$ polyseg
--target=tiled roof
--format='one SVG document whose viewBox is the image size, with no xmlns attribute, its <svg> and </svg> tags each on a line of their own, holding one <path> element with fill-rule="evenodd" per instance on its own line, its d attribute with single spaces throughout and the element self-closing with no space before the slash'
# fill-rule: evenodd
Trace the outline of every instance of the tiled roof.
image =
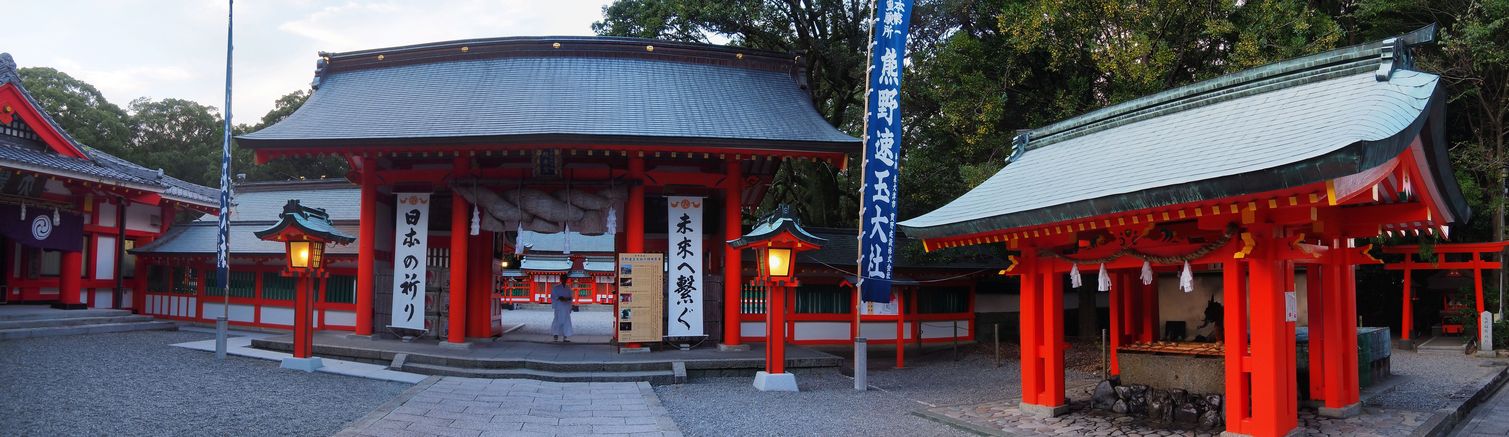
<svg viewBox="0 0 1509 437">
<path fill-rule="evenodd" d="M 271 127 L 238 137 L 248 147 L 354 146 L 423 140 L 432 143 L 455 142 L 609 144 L 644 144 L 858 152 L 860 141 L 838 131 L 818 114 L 800 80 L 797 63 L 785 55 L 724 47 L 653 40 L 589 37 L 531 37 L 463 41 L 331 55 L 316 79 L 317 89 L 295 113 Z"/>
<path fill-rule="evenodd" d="M 1003 169 L 980 185 L 941 208 L 899 224 L 907 235 L 918 238 L 937 238 L 1038 225 L 1127 211 L 1296 187 L 1357 173 L 1385 162 L 1401 153 L 1428 123 L 1441 123 L 1440 117 L 1432 117 L 1432 105 L 1443 105 L 1436 75 L 1403 69 L 1409 65 L 1405 44 L 1410 37 L 1350 47 L 1229 75 L 1109 107 L 1032 131 L 1017 139 L 1028 141 Z M 1447 201 L 1460 219 L 1467 210 L 1447 165 L 1428 152 Z M 1445 147 L 1440 138 L 1428 138 L 1426 148 Z"/>
<path fill-rule="evenodd" d="M 88 159 L 66 157 L 48 150 L 46 144 L 30 144 L 29 140 L 0 135 L 0 165 L 7 162 L 25 166 L 35 166 L 60 172 L 60 176 L 74 177 L 109 184 L 131 184 L 145 190 L 161 192 L 164 196 L 181 201 L 209 206 L 218 205 L 218 190 L 168 176 L 80 143 L 70 135 L 48 114 L 22 84 L 13 58 L 7 53 L 0 53 L 0 85 L 11 84 L 41 116 L 52 129 L 60 133 L 69 146 L 83 152 Z"/>
<path fill-rule="evenodd" d="M 131 253 L 142 254 L 169 255 L 215 255 L 218 238 L 218 224 L 213 222 L 196 221 L 174 225 L 170 230 L 149 244 L 133 249 Z M 283 243 L 272 241 L 265 241 L 256 237 L 252 232 L 272 226 L 275 222 L 269 221 L 243 221 L 232 224 L 230 236 L 230 249 L 233 255 L 282 255 L 287 252 Z M 357 253 L 358 244 L 336 245 L 326 245 L 326 253 L 333 255 L 353 255 Z M 339 223 L 334 226 L 336 230 L 349 235 L 356 235 L 360 226 L 356 223 Z"/>
<path fill-rule="evenodd" d="M 234 191 L 232 214 L 232 221 L 277 221 L 284 205 L 291 199 L 298 199 L 302 205 L 324 209 L 332 221 L 356 220 L 360 218 L 360 188 L 344 180 L 330 180 L 244 184 L 235 186 Z M 211 216 L 203 216 L 200 221 L 218 222 L 218 218 Z"/>
<path fill-rule="evenodd" d="M 49 150 L 44 150 L 47 146 L 40 144 L 30 144 L 29 140 L 0 135 L 0 166 L 44 171 L 62 176 L 105 183 L 121 183 L 133 185 L 142 188 L 156 187 L 151 182 L 98 164 L 93 161 L 63 156 Z"/>
<path fill-rule="evenodd" d="M 164 195 L 178 200 L 210 206 L 218 206 L 219 190 L 185 181 L 165 174 L 157 170 L 147 168 L 130 161 L 115 156 L 89 146 L 83 146 L 82 150 L 93 160 L 99 164 L 150 182 L 161 187 Z"/>
</svg>

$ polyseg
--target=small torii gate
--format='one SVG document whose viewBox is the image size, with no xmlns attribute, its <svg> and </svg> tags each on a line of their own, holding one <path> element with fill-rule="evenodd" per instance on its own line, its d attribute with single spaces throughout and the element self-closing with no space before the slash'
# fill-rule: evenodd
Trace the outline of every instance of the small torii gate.
<svg viewBox="0 0 1509 437">
<path fill-rule="evenodd" d="M 1416 261 L 1414 256 L 1420 253 L 1421 245 L 1390 246 L 1383 249 L 1384 253 L 1405 256 L 1402 262 L 1386 264 L 1385 269 L 1403 271 L 1402 307 L 1401 318 L 1401 341 L 1409 342 L 1413 326 L 1412 282 L 1412 273 L 1417 270 L 1471 270 L 1474 283 L 1475 311 L 1479 326 L 1483 323 L 1482 314 L 1485 309 L 1482 270 L 1497 270 L 1501 266 L 1500 262 L 1486 260 L 1485 254 L 1502 252 L 1509 242 L 1499 242 L 1435 244 L 1431 249 L 1438 259 L 1433 262 Z M 1470 259 L 1465 261 L 1449 261 L 1444 259 L 1449 255 L 1470 254 Z M 1474 337 L 1480 336 L 1481 332 L 1475 332 Z"/>
</svg>

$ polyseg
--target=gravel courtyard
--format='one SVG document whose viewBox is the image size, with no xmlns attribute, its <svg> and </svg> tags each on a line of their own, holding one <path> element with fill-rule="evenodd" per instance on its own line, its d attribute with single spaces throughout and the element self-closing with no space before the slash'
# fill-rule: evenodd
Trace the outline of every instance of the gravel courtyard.
<svg viewBox="0 0 1509 437">
<path fill-rule="evenodd" d="M 931 350 L 919 357 L 909 349 L 906 369 L 892 369 L 894 353 L 871 351 L 870 390 L 861 393 L 853 389 L 853 380 L 835 370 L 794 369 L 801 393 L 759 392 L 752 387 L 752 377 L 692 378 L 688 384 L 660 386 L 654 389 L 683 432 L 689 436 L 806 435 L 935 436 L 964 436 L 973 434 L 911 414 L 932 407 L 1018 397 L 1020 372 L 1014 356 L 1000 367 L 995 367 L 990 356 L 979 353 L 966 354 L 957 362 L 948 350 Z M 1093 383 L 1093 375 L 1070 370 L 1070 386 Z"/>
<path fill-rule="evenodd" d="M 11 436 L 112 435 L 329 435 L 410 387 L 410 385 L 325 374 L 313 374 L 279 369 L 277 362 L 231 356 L 221 363 L 212 354 L 168 346 L 172 344 L 213 338 L 213 334 L 179 331 L 149 331 L 128 333 L 54 337 L 0 341 L 0 378 L 5 387 L 0 393 L 0 430 Z"/>
</svg>

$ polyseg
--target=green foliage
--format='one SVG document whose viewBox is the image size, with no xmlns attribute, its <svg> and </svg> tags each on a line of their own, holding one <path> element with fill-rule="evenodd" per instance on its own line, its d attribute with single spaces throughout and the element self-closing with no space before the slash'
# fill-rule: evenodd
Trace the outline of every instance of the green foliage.
<svg viewBox="0 0 1509 437">
<path fill-rule="evenodd" d="M 223 140 L 223 122 L 218 113 L 214 108 L 191 101 L 173 98 L 156 101 L 140 97 L 129 104 L 134 124 L 132 139 L 128 145 L 126 157 L 148 168 L 162 168 L 167 174 L 204 186 L 219 186 L 221 148 Z"/>
<path fill-rule="evenodd" d="M 96 87 L 55 69 L 43 67 L 19 68 L 23 85 L 45 110 L 77 141 L 115 155 L 123 155 L 131 137 L 130 118 L 124 110 L 108 101 Z"/>
<path fill-rule="evenodd" d="M 246 174 L 249 181 L 265 181 L 342 178 L 350 171 L 349 165 L 344 159 L 334 156 L 325 156 L 310 158 L 285 158 L 273 160 L 261 165 L 255 165 L 250 149 L 238 148 L 234 151 L 236 161 L 233 165 L 233 171 Z M 309 90 L 300 90 L 285 95 L 276 100 L 274 108 L 261 118 L 260 122 L 255 125 L 239 125 L 233 130 L 237 135 L 257 131 L 276 124 L 292 114 L 307 101 L 310 94 Z"/>
</svg>

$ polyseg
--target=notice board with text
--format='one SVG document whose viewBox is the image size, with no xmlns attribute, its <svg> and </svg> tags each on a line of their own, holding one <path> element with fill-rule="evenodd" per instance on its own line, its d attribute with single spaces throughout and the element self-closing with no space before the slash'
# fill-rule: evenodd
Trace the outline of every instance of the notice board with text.
<svg viewBox="0 0 1509 437">
<path fill-rule="evenodd" d="M 651 343 L 661 341 L 664 331 L 664 292 L 665 288 L 664 255 L 659 253 L 619 253 L 616 270 L 618 290 L 618 303 L 615 317 L 619 343 Z"/>
</svg>

